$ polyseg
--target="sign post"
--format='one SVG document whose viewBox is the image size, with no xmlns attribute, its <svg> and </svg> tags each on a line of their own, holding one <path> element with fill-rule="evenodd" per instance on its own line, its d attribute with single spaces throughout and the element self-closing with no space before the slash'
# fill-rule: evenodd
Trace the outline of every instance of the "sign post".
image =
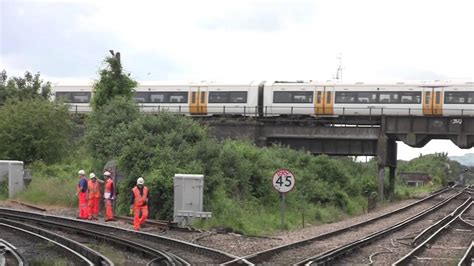
<svg viewBox="0 0 474 266">
<path fill-rule="evenodd" d="M 285 203 L 285 199 L 286 193 L 290 192 L 294 187 L 296 180 L 294 175 L 290 170 L 283 168 L 277 170 L 273 176 L 272 181 L 273 186 L 276 191 L 280 193 L 281 205 L 281 219 L 282 229 L 284 226 L 284 219 Z"/>
</svg>

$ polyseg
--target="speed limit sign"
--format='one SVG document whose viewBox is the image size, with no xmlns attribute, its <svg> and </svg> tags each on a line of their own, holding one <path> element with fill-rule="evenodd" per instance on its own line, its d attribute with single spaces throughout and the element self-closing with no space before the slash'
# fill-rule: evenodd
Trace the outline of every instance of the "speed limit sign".
<svg viewBox="0 0 474 266">
<path fill-rule="evenodd" d="M 294 174 L 289 170 L 284 168 L 282 169 L 277 170 L 273 176 L 273 186 L 278 192 L 282 193 L 286 193 L 290 191 L 294 188 L 295 182 L 296 180 Z"/>
</svg>

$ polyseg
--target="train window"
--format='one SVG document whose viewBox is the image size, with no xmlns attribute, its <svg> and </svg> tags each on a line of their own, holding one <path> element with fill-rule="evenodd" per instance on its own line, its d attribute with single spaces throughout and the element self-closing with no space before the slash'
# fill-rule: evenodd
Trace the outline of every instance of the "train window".
<svg viewBox="0 0 474 266">
<path fill-rule="evenodd" d="M 313 97 L 314 93 L 311 91 L 275 91 L 273 96 L 273 103 L 312 103 L 313 101 Z"/>
<path fill-rule="evenodd" d="M 331 103 L 332 92 L 328 91 L 327 94 L 327 98 L 326 96 L 327 100 L 326 98 L 326 103 L 329 104 Z"/>
<path fill-rule="evenodd" d="M 441 92 L 436 92 L 436 104 L 440 104 Z"/>
<path fill-rule="evenodd" d="M 186 92 L 135 92 L 135 93 L 134 97 L 136 102 L 141 103 L 187 103 L 188 99 L 188 93 Z"/>
<path fill-rule="evenodd" d="M 377 101 L 377 92 L 357 92 L 357 102 L 360 103 L 376 103 Z"/>
<path fill-rule="evenodd" d="M 188 101 L 188 93 L 186 92 L 173 92 L 169 93 L 169 102 L 174 103 L 187 103 Z"/>
<path fill-rule="evenodd" d="M 322 92 L 320 91 L 318 91 L 317 94 L 317 103 L 321 103 L 321 96 Z"/>
<path fill-rule="evenodd" d="M 466 103 L 469 104 L 474 104 L 474 93 L 472 92 L 468 92 L 467 95 L 468 95 Z"/>
<path fill-rule="evenodd" d="M 425 95 L 425 105 L 429 105 L 431 100 L 430 101 L 431 92 L 427 91 Z"/>
<path fill-rule="evenodd" d="M 337 93 L 336 91 L 336 97 L 335 102 L 338 103 L 355 103 L 356 101 L 356 99 L 357 93 L 355 92 L 338 91 Z"/>
<path fill-rule="evenodd" d="M 192 92 L 192 103 L 196 103 L 196 93 L 198 92 Z"/>
<path fill-rule="evenodd" d="M 445 94 L 444 103 L 449 104 L 474 104 L 474 93 L 472 92 L 459 92 L 447 91 L 449 92 L 445 92 Z"/>
<path fill-rule="evenodd" d="M 228 92 L 210 92 L 209 97 L 209 103 L 224 103 L 228 102 Z"/>
<path fill-rule="evenodd" d="M 149 102 L 149 93 L 147 92 L 135 92 L 134 97 L 135 101 L 138 103 L 145 103 Z"/>
<path fill-rule="evenodd" d="M 231 92 L 230 95 L 230 102 L 233 103 L 246 103 L 247 101 L 247 92 L 243 91 L 239 92 Z"/>
<path fill-rule="evenodd" d="M 379 95 L 379 103 L 400 103 L 399 96 L 398 92 L 380 92 Z"/>
<path fill-rule="evenodd" d="M 91 96 L 91 92 L 56 92 L 56 98 L 57 100 L 61 100 L 67 103 L 89 103 L 90 101 Z"/>
<path fill-rule="evenodd" d="M 235 91 L 231 92 L 210 92 L 209 95 L 209 103 L 246 103 L 247 101 L 247 92 L 245 91 Z"/>
<path fill-rule="evenodd" d="M 401 103 L 421 103 L 421 93 L 419 92 L 399 92 Z"/>
<path fill-rule="evenodd" d="M 151 93 L 150 97 L 151 103 L 161 103 L 165 102 L 165 93 L 160 92 L 158 93 Z"/>
</svg>

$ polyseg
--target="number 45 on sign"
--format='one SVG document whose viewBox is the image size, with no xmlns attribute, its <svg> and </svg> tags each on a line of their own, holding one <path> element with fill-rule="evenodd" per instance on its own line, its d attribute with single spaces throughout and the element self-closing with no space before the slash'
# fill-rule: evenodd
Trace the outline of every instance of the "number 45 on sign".
<svg viewBox="0 0 474 266">
<path fill-rule="evenodd" d="M 281 193 L 285 193 L 289 192 L 294 188 L 295 182 L 295 177 L 293 173 L 290 170 L 286 169 L 278 169 L 273 176 L 273 186 L 277 191 Z"/>
</svg>

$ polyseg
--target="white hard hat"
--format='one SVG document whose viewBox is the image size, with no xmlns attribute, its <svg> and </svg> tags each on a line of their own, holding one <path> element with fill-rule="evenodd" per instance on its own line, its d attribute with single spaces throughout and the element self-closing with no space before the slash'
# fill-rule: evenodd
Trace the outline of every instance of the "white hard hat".
<svg viewBox="0 0 474 266">
<path fill-rule="evenodd" d="M 83 170 L 79 170 L 78 173 L 80 175 L 85 175 L 85 171 Z"/>
<path fill-rule="evenodd" d="M 104 176 L 109 176 L 112 174 L 108 171 L 105 171 L 104 174 Z"/>
<path fill-rule="evenodd" d="M 137 180 L 137 184 L 142 185 L 144 184 L 144 179 L 141 177 L 140 176 Z"/>
<path fill-rule="evenodd" d="M 94 178 L 97 176 L 93 173 L 90 173 L 89 178 L 90 176 L 90 179 Z"/>
</svg>

